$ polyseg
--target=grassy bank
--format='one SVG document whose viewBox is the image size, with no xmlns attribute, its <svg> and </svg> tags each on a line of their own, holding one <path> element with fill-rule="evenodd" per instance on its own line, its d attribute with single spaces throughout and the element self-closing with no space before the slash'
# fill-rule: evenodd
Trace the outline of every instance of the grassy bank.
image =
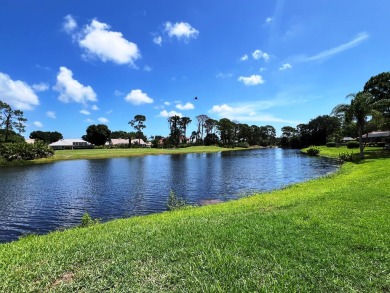
<svg viewBox="0 0 390 293">
<path fill-rule="evenodd" d="M 238 150 L 243 148 L 224 148 L 216 146 L 193 146 L 193 147 L 170 149 L 144 148 L 111 149 L 87 149 L 65 150 L 56 150 L 54 156 L 47 158 L 28 161 L 18 161 L 8 162 L 0 160 L 0 165 L 21 165 L 34 164 L 47 163 L 64 160 L 91 159 L 101 159 L 121 157 L 141 156 L 148 155 L 182 154 L 189 153 L 205 153 Z"/>
<path fill-rule="evenodd" d="M 114 221 L 87 228 L 72 229 L 43 236 L 31 236 L 12 243 L 0 245 L 0 292 L 52 291 L 100 292 L 104 291 L 137 292 L 183 291 L 188 292 L 232 292 L 267 291 L 289 292 L 296 291 L 324 292 L 343 291 L 370 292 L 388 292 L 390 288 L 390 226 L 389 222 L 390 206 L 390 158 L 381 157 L 356 164 L 346 163 L 337 174 L 288 187 L 280 190 L 222 204 Z M 326 154 L 327 149 L 323 148 L 322 154 Z"/>
</svg>

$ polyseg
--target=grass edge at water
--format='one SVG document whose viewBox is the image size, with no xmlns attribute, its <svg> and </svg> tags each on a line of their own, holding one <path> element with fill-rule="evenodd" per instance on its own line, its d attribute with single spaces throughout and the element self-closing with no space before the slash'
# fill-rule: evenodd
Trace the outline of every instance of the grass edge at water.
<svg viewBox="0 0 390 293">
<path fill-rule="evenodd" d="M 5 292 L 30 291 L 97 291 L 109 290 L 120 291 L 130 288 L 134 291 L 306 291 L 389 291 L 389 250 L 390 242 L 388 232 L 389 197 L 386 191 L 390 189 L 389 158 L 380 158 L 356 164 L 346 163 L 336 174 L 287 187 L 283 189 L 221 204 L 114 221 L 82 229 L 72 229 L 43 236 L 31 236 L 16 242 L 0 245 L 0 289 Z"/>
</svg>

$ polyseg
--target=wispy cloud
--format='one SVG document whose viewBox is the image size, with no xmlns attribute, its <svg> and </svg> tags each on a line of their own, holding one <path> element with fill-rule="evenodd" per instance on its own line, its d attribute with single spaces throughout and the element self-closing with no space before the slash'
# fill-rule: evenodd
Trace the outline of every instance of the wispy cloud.
<svg viewBox="0 0 390 293">
<path fill-rule="evenodd" d="M 47 111 L 46 114 L 47 116 L 53 119 L 56 119 L 56 113 L 53 111 Z"/>
<path fill-rule="evenodd" d="M 299 101 L 288 99 L 275 98 L 277 99 L 259 101 L 255 102 L 244 102 L 240 103 L 228 104 L 214 105 L 208 112 L 216 115 L 220 118 L 227 118 L 231 120 L 235 120 L 242 123 L 249 122 L 266 122 L 270 123 L 275 122 L 279 122 L 291 124 L 299 124 L 298 122 L 286 119 L 275 117 L 273 114 L 267 113 L 264 111 L 274 108 L 290 105 L 299 102 Z"/>
<path fill-rule="evenodd" d="M 282 65 L 279 69 L 281 71 L 285 70 L 293 68 L 292 67 L 292 65 L 288 63 L 286 63 Z"/>
<path fill-rule="evenodd" d="M 369 34 L 365 32 L 362 32 L 357 35 L 354 39 L 348 42 L 327 50 L 325 50 L 315 55 L 307 57 L 303 57 L 300 61 L 304 62 L 313 61 L 320 61 L 347 50 L 352 48 L 358 45 L 364 41 L 369 38 Z"/>
</svg>

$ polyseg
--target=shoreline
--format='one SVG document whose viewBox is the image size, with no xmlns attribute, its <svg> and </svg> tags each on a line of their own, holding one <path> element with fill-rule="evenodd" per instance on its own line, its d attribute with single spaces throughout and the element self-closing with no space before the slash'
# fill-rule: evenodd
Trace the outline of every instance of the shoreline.
<svg viewBox="0 0 390 293">
<path fill-rule="evenodd" d="M 390 208 L 387 192 L 390 188 L 389 155 L 384 157 L 368 158 L 362 163 L 345 163 L 336 174 L 292 185 L 285 188 L 219 204 L 115 220 L 85 228 L 75 228 L 54 232 L 41 236 L 32 235 L 10 243 L 0 244 L 0 258 L 3 264 L 0 268 L 1 283 L 0 289 L 7 292 L 28 291 L 70 291 L 78 290 L 103 291 L 107 289 L 142 291 L 196 291 L 201 287 L 203 291 L 213 291 L 218 281 L 220 291 L 310 291 L 314 288 L 324 292 L 345 290 L 362 291 L 379 291 L 388 289 L 386 263 L 388 259 L 390 243 L 388 216 Z M 323 153 L 335 157 L 336 150 L 322 149 Z"/>
<path fill-rule="evenodd" d="M 0 161 L 0 167 L 7 167 L 40 164 L 51 163 L 59 161 L 72 160 L 97 159 L 104 159 L 139 156 L 154 155 L 190 154 L 193 153 L 212 153 L 230 151 L 235 151 L 261 148 L 263 147 L 238 148 L 240 147 L 232 148 L 226 148 L 214 146 L 193 146 L 185 148 L 168 149 L 150 148 L 136 148 L 100 149 L 96 148 L 92 149 L 59 150 L 56 150 L 52 157 L 33 160 L 15 161 L 8 162 L 6 161 Z"/>
</svg>

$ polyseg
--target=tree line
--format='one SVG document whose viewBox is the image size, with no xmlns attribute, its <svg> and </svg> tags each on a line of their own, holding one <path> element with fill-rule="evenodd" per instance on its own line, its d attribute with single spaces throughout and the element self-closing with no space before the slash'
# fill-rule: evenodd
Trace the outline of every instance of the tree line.
<svg viewBox="0 0 390 293">
<path fill-rule="evenodd" d="M 307 124 L 300 124 L 295 127 L 285 126 L 281 128 L 282 133 L 280 137 L 276 137 L 276 129 L 270 125 L 261 126 L 245 124 L 225 118 L 218 120 L 213 119 L 204 114 L 196 116 L 197 130 L 192 132 L 187 138 L 187 129 L 192 120 L 188 117 L 171 116 L 167 119 L 169 130 L 169 134 L 166 138 L 158 135 L 150 137 L 154 147 L 183 147 L 189 145 L 218 145 L 227 147 L 256 145 L 263 146 L 277 145 L 288 148 L 301 148 L 313 145 L 325 145 L 328 141 L 337 143 L 345 136 L 359 137 L 360 153 L 363 157 L 363 134 L 377 130 L 390 130 L 390 72 L 384 72 L 370 78 L 366 83 L 362 91 L 346 96 L 351 102 L 343 104 L 336 105 L 330 115 L 322 115 L 310 120 Z M 87 141 L 96 145 L 102 145 L 114 138 L 135 139 L 147 141 L 143 131 L 146 127 L 146 116 L 138 114 L 128 124 L 135 130 L 130 132 L 122 131 L 111 131 L 107 125 L 101 124 L 88 126 L 86 133 L 82 138 Z M 0 143 L 25 141 L 20 134 L 25 131 L 25 124 L 27 119 L 23 117 L 23 111 L 13 109 L 6 103 L 0 101 Z M 54 132 L 32 131 L 30 137 L 44 142 L 48 144 L 63 138 L 61 133 Z"/>
</svg>

